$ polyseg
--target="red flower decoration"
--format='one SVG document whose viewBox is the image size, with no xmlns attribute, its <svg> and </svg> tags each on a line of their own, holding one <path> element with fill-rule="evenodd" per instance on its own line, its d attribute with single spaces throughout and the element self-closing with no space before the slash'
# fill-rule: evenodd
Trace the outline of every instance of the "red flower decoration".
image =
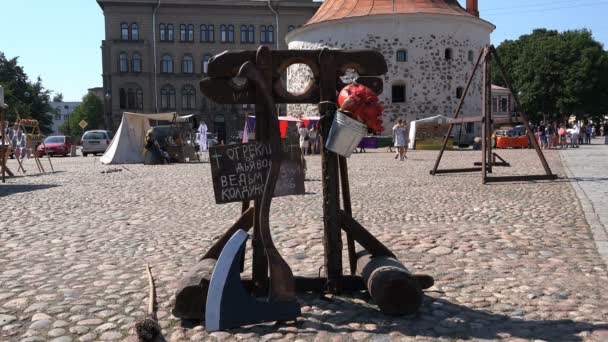
<svg viewBox="0 0 608 342">
<path fill-rule="evenodd" d="M 382 118 L 383 106 L 378 101 L 378 96 L 369 88 L 360 84 L 353 83 L 348 85 L 341 90 L 338 97 L 338 103 L 341 111 L 346 111 L 351 113 L 353 118 L 367 125 L 369 129 L 379 133 L 383 131 Z"/>
</svg>

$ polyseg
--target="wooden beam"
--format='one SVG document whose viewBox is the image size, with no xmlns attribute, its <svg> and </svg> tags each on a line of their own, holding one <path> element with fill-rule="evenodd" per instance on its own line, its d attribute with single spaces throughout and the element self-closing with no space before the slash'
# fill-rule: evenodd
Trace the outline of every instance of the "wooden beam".
<svg viewBox="0 0 608 342">
<path fill-rule="evenodd" d="M 520 123 L 524 121 L 521 118 L 517 117 L 511 117 L 509 118 L 493 118 L 492 121 L 495 124 L 499 124 L 516 123 Z"/>
<path fill-rule="evenodd" d="M 553 174 L 549 175 L 529 175 L 507 176 L 498 176 L 488 177 L 486 180 L 487 183 L 505 182 L 520 181 L 526 181 L 549 180 L 554 180 L 559 177 L 556 175 Z"/>
<path fill-rule="evenodd" d="M 340 213 L 340 222 L 343 230 L 352 236 L 355 241 L 356 241 L 367 251 L 374 257 L 379 256 L 395 257 L 395 255 L 383 244 L 377 239 L 359 223 L 353 218 L 342 210 Z"/>
<path fill-rule="evenodd" d="M 454 124 L 472 123 L 483 122 L 484 120 L 483 116 L 479 116 L 477 117 L 469 117 L 452 119 L 448 119 L 446 123 L 451 124 L 456 125 Z"/>
<path fill-rule="evenodd" d="M 249 208 L 244 211 L 240 218 L 234 223 L 222 237 L 213 244 L 213 246 L 198 260 L 200 261 L 204 259 L 218 259 L 221 252 L 224 247 L 230 238 L 239 230 L 249 231 L 253 227 L 254 213 L 254 208 Z"/>
<path fill-rule="evenodd" d="M 436 169 L 435 174 L 448 174 L 452 173 L 471 172 L 478 172 L 482 170 L 482 168 L 480 167 L 477 167 L 473 168 L 463 168 L 447 169 L 443 169 L 437 170 Z M 432 174 L 433 171 L 431 169 L 430 173 Z"/>
</svg>

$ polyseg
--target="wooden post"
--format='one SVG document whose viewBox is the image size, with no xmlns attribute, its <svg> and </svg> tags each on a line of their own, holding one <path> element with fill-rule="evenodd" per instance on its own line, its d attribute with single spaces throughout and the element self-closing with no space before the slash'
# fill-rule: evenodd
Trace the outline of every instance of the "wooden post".
<svg viewBox="0 0 608 342">
<path fill-rule="evenodd" d="M 257 296 L 267 295 L 268 291 L 268 262 L 265 253 L 261 235 L 260 214 L 261 199 L 254 200 L 254 232 L 252 238 L 252 280 L 254 284 L 253 289 L 253 294 Z M 264 95 L 262 91 L 256 87 L 256 94 L 255 113 L 256 119 L 255 130 L 257 142 L 266 142 L 269 140 L 268 117 L 267 118 L 268 109 L 264 100 Z M 267 84 L 271 84 L 272 75 L 271 70 L 272 63 L 271 58 L 268 54 L 256 54 L 256 65 L 259 71 L 262 73 Z"/>
<path fill-rule="evenodd" d="M 487 85 L 489 81 L 488 76 L 488 72 L 487 53 L 484 53 L 484 62 L 483 83 L 483 90 L 482 97 L 483 109 L 482 134 L 482 168 L 481 172 L 482 180 L 482 184 L 486 183 L 488 167 L 487 162 L 488 161 L 487 156 L 488 146 L 487 148 L 488 141 L 487 137 L 488 133 L 488 120 L 489 122 L 487 103 Z M 486 48 L 484 48 L 484 51 L 487 51 Z"/>
<path fill-rule="evenodd" d="M 325 264 L 327 273 L 327 290 L 334 295 L 340 292 L 342 272 L 342 248 L 341 231 L 339 223 L 339 194 L 338 159 L 336 153 L 326 150 L 324 146 L 337 108 L 335 57 L 332 51 L 325 48 L 319 55 L 319 63 L 321 71 L 320 90 L 320 100 L 319 109 L 322 117 L 320 121 L 321 135 L 322 174 L 323 200 Z"/>
<path fill-rule="evenodd" d="M 340 179 L 341 183 L 344 210 L 346 214 L 352 217 L 352 210 L 351 201 L 349 180 L 348 175 L 347 160 L 344 156 L 339 156 Z M 357 260 L 355 245 L 355 242 L 351 234 L 346 232 L 350 271 L 352 276 L 356 274 Z"/>
<path fill-rule="evenodd" d="M 483 158 L 486 158 L 486 165 L 488 169 L 488 173 L 493 173 L 492 167 L 491 156 L 492 150 L 491 146 L 492 128 L 492 111 L 491 105 L 492 101 L 491 94 L 491 54 L 488 49 L 485 58 L 484 73 L 485 77 L 484 90 L 484 97 L 483 97 L 486 116 L 485 126 L 486 132 L 486 153 Z"/>
</svg>

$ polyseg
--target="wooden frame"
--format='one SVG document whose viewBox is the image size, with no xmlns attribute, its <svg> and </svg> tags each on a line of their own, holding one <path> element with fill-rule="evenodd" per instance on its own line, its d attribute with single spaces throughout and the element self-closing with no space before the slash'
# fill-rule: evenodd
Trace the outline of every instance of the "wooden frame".
<svg viewBox="0 0 608 342">
<path fill-rule="evenodd" d="M 481 172 L 482 178 L 482 183 L 516 181 L 549 180 L 554 180 L 558 178 L 552 172 L 529 125 L 528 115 L 523 111 L 517 95 L 513 90 L 511 83 L 504 69 L 494 46 L 486 46 L 480 52 L 463 94 L 459 102 L 453 118 L 448 120 L 449 128 L 433 168 L 430 172 L 431 175 L 451 173 L 472 172 Z M 510 166 L 509 163 L 492 151 L 492 139 L 493 123 L 515 123 L 520 121 L 526 128 L 527 135 L 532 144 L 545 171 L 545 175 L 532 175 L 491 177 L 487 175 L 493 172 L 493 166 Z M 454 125 L 472 122 L 482 122 L 482 161 L 474 164 L 481 167 L 448 169 L 438 169 Z M 517 117 L 492 119 L 491 96 L 491 67 L 493 58 L 505 83 L 515 100 L 517 107 Z M 460 113 L 472 81 L 481 64 L 483 67 L 483 103 L 482 116 L 474 117 L 459 118 Z"/>
</svg>

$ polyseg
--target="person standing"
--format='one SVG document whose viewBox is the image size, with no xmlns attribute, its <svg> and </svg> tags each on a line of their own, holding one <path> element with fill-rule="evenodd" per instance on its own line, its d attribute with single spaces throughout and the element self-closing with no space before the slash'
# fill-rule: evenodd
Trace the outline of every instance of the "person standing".
<svg viewBox="0 0 608 342">
<path fill-rule="evenodd" d="M 308 130 L 302 123 L 298 123 L 299 127 L 298 130 L 299 136 L 299 140 L 300 148 L 302 149 L 302 153 L 305 155 L 307 152 L 309 146 L 309 142 L 310 138 Z"/>
<path fill-rule="evenodd" d="M 555 132 L 553 127 L 554 123 L 550 123 L 552 124 L 547 125 L 545 131 L 545 137 L 547 142 L 546 145 L 548 149 L 552 148 L 553 146 Z"/>
<path fill-rule="evenodd" d="M 585 128 L 585 144 L 591 144 L 592 130 L 592 126 L 591 124 L 587 124 Z"/>
<path fill-rule="evenodd" d="M 315 154 L 319 153 L 319 138 L 320 138 L 315 126 L 313 125 L 310 130 L 309 133 L 309 138 L 311 154 Z"/>
<path fill-rule="evenodd" d="M 562 149 L 567 147 L 567 132 L 566 128 L 564 124 L 561 124 L 559 129 L 558 132 L 560 148 L 562 148 Z"/>
<path fill-rule="evenodd" d="M 572 134 L 571 141 L 572 147 L 579 147 L 579 143 L 580 127 L 578 123 L 579 122 L 575 122 L 572 130 Z"/>
<path fill-rule="evenodd" d="M 393 137 L 394 145 L 397 150 L 396 156 L 395 154 L 395 159 L 399 158 L 402 161 L 407 158 L 406 155 L 406 147 L 407 143 L 406 130 L 406 126 L 403 120 L 399 119 L 397 124 L 393 128 Z"/>
</svg>

